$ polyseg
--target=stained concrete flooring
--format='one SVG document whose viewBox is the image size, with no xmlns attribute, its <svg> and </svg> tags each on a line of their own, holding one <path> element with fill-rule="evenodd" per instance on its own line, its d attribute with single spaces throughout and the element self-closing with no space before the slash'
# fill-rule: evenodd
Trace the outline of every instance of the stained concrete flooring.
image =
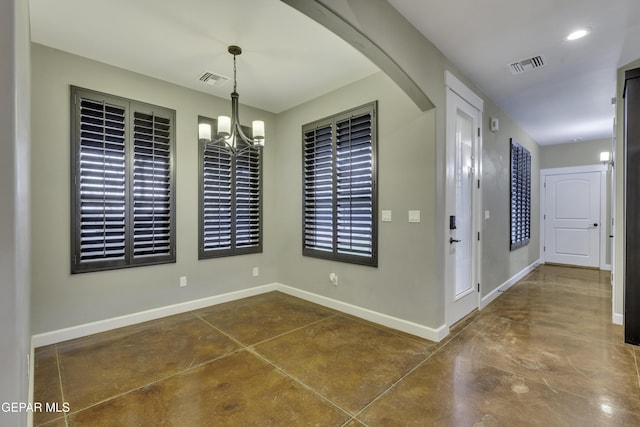
<svg viewBox="0 0 640 427">
<path fill-rule="evenodd" d="M 36 412 L 33 424 L 51 426 L 475 426 L 640 426 L 640 348 L 624 344 L 622 327 L 611 324 L 611 289 L 607 272 L 542 265 L 480 312 L 475 312 L 454 326 L 447 338 L 438 344 L 392 330 L 280 293 L 270 293 L 36 349 L 35 402 L 69 402 L 70 412 Z"/>
</svg>

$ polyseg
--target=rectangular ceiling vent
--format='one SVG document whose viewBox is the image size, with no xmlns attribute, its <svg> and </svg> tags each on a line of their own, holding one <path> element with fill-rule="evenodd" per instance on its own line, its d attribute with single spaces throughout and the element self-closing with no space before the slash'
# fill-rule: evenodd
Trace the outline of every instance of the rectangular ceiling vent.
<svg viewBox="0 0 640 427">
<path fill-rule="evenodd" d="M 198 80 L 212 86 L 222 86 L 230 79 L 224 76 L 204 71 L 198 78 Z"/>
<path fill-rule="evenodd" d="M 521 74 L 534 69 L 540 68 L 544 66 L 544 61 L 542 56 L 537 56 L 530 58 L 526 59 L 516 62 L 510 64 L 509 67 L 513 75 Z"/>
</svg>

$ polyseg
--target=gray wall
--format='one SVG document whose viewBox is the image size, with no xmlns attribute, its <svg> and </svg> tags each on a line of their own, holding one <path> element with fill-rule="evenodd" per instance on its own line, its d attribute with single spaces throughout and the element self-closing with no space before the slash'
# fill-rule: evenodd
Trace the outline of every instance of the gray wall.
<svg viewBox="0 0 640 427">
<path fill-rule="evenodd" d="M 483 141 L 483 211 L 489 211 L 490 218 L 485 221 L 483 213 L 482 248 L 482 296 L 486 296 L 509 279 L 539 259 L 540 249 L 539 245 L 540 159 L 540 148 L 529 136 L 494 105 L 485 105 Z M 514 250 L 510 251 L 510 137 L 527 148 L 531 154 L 532 177 L 531 182 L 531 238 L 529 244 Z M 499 131 L 495 133 L 490 132 L 489 121 L 491 117 L 499 118 Z"/>
<path fill-rule="evenodd" d="M 533 207 L 539 203 L 539 152 L 536 144 L 472 84 L 429 42 L 383 0 L 352 3 L 353 9 L 337 2 L 336 10 L 353 19 L 352 24 L 390 54 L 436 106 L 422 113 L 386 75 L 378 74 L 276 116 L 251 109 L 243 109 L 243 120 L 248 121 L 257 116 L 265 117 L 268 135 L 265 163 L 264 254 L 197 262 L 197 220 L 196 119 L 198 114 L 213 116 L 229 109 L 227 101 L 38 45 L 33 45 L 33 154 L 32 158 L 33 250 L 33 333 L 38 333 L 155 308 L 276 281 L 437 329 L 445 323 L 444 255 L 448 213 L 444 209 L 445 69 L 451 70 L 485 100 L 484 122 L 491 116 L 501 119 L 501 131 L 492 135 L 484 125 L 483 205 L 491 208 L 491 218 L 483 223 L 483 296 L 538 259 L 537 211 L 532 216 L 532 244 L 510 253 L 509 248 L 509 137 L 514 137 L 532 151 L 534 176 L 532 192 Z M 69 275 L 69 84 L 177 109 L 177 148 L 178 262 L 174 264 L 77 275 Z M 380 223 L 379 269 L 301 257 L 301 155 L 300 128 L 303 123 L 376 99 L 380 100 L 379 208 L 393 210 L 393 223 Z M 422 210 L 421 224 L 409 224 L 406 219 L 408 209 Z M 328 273 L 337 272 L 340 284 L 337 288 L 329 286 Z M 188 275 L 189 287 L 178 288 L 178 276 Z M 259 278 L 250 277 L 253 265 L 262 268 Z"/>
<path fill-rule="evenodd" d="M 27 360 L 30 350 L 29 317 L 29 122 L 30 83 L 28 4 L 26 0 L 0 1 L 0 130 L 0 199 L 2 203 L 0 210 L 0 343 L 0 402 L 28 402 L 28 365 Z M 0 424 L 4 426 L 18 426 L 27 425 L 27 413 L 0 413 Z"/>
<path fill-rule="evenodd" d="M 482 295 L 488 294 L 516 274 L 539 259 L 539 237 L 538 212 L 532 212 L 532 239 L 529 245 L 514 251 L 509 251 L 509 138 L 513 137 L 531 151 L 534 180 L 532 184 L 532 206 L 539 206 L 539 149 L 537 144 L 486 96 L 457 70 L 455 66 L 428 40 L 423 36 L 402 16 L 384 0 L 318 0 L 315 2 L 326 6 L 367 37 L 396 63 L 423 92 L 435 106 L 435 168 L 434 173 L 435 197 L 432 201 L 435 208 L 434 240 L 433 241 L 436 270 L 434 278 L 438 284 L 436 294 L 429 296 L 444 304 L 444 255 L 447 245 L 445 232 L 448 228 L 448 214 L 445 210 L 444 198 L 445 180 L 445 91 L 444 78 L 445 69 L 451 71 L 479 96 L 484 99 L 483 153 L 484 169 L 483 205 L 491 210 L 491 218 L 483 224 L 482 250 L 483 254 Z M 488 117 L 499 117 L 501 128 L 495 135 L 489 131 Z"/>
<path fill-rule="evenodd" d="M 34 44 L 32 48 L 33 78 L 32 130 L 33 134 L 32 171 L 32 240 L 33 282 L 32 305 L 34 334 L 119 316 L 275 282 L 276 278 L 276 236 L 274 224 L 275 194 L 275 122 L 273 114 L 241 106 L 241 117 L 245 122 L 262 117 L 267 129 L 264 170 L 264 253 L 198 261 L 197 162 L 197 115 L 215 117 L 222 113 L 229 113 L 230 105 L 228 101 L 39 45 Z M 69 88 L 70 84 L 175 109 L 177 114 L 176 122 L 177 156 L 176 174 L 177 216 L 177 263 L 92 273 L 70 275 L 70 195 Z M 182 289 L 178 286 L 180 276 L 187 276 L 188 286 Z M 252 267 L 260 267 L 260 277 L 252 277 Z"/>
<path fill-rule="evenodd" d="M 600 139 L 602 140 L 583 141 L 572 143 L 543 146 L 541 148 L 541 158 L 540 169 L 568 167 L 600 164 L 599 158 L 600 152 L 607 151 L 612 152 L 612 139 Z"/>
<path fill-rule="evenodd" d="M 443 322 L 443 308 L 440 300 L 435 297 L 440 291 L 436 276 L 437 267 L 434 255 L 435 206 L 434 111 L 421 112 L 403 91 L 383 73 L 379 73 L 278 115 L 278 204 L 281 213 L 279 225 L 279 281 L 287 285 L 432 327 L 440 326 Z M 301 125 L 374 100 L 378 100 L 378 180 L 379 210 L 392 210 L 392 222 L 379 222 L 378 256 L 379 266 L 375 268 L 317 259 L 302 256 L 302 168 Z M 421 223 L 408 223 L 409 209 L 421 211 Z M 339 287 L 333 287 L 328 279 L 331 272 L 338 274 Z"/>
</svg>

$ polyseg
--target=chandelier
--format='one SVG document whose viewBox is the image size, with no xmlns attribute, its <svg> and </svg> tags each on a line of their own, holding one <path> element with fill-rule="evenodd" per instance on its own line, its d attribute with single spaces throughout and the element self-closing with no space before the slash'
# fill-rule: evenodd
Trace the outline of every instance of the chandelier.
<svg viewBox="0 0 640 427">
<path fill-rule="evenodd" d="M 225 116 L 218 116 L 217 121 L 217 133 L 213 140 L 211 125 L 206 123 L 199 124 L 199 139 L 204 141 L 207 144 L 224 144 L 228 146 L 234 154 L 249 148 L 255 148 L 264 147 L 265 131 L 263 121 L 258 120 L 252 121 L 252 139 L 243 132 L 239 117 L 239 94 L 237 93 L 236 68 L 236 57 L 242 53 L 242 49 L 237 46 L 233 45 L 228 47 L 228 52 L 233 55 L 234 75 L 234 83 L 231 98 L 232 105 L 231 110 L 231 117 Z M 243 140 L 247 145 L 238 151 L 238 139 Z"/>
</svg>

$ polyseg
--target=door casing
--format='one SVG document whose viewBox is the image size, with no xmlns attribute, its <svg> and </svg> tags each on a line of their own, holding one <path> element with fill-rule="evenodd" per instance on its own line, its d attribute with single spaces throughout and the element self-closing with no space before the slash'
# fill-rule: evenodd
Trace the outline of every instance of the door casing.
<svg viewBox="0 0 640 427">
<path fill-rule="evenodd" d="M 482 180 L 482 124 L 483 100 L 479 97 L 451 73 L 446 70 L 445 76 L 447 104 L 446 115 L 446 144 L 445 154 L 446 166 L 445 197 L 446 214 L 443 226 L 446 231 L 442 249 L 444 253 L 445 265 L 445 282 L 444 302 L 446 323 L 449 327 L 457 320 L 450 317 L 451 296 L 455 294 L 455 275 L 452 269 L 455 265 L 450 258 L 455 258 L 455 254 L 451 255 L 449 239 L 451 235 L 449 228 L 449 215 L 455 215 L 455 172 L 452 166 L 451 137 L 455 146 L 455 123 L 454 97 L 459 97 L 477 111 L 477 118 L 478 134 L 474 151 L 475 162 L 474 166 L 475 172 L 475 180 Z M 480 279 L 481 275 L 481 246 L 480 241 L 474 238 L 472 249 L 472 270 L 473 282 L 478 284 L 475 294 L 475 307 L 480 308 L 482 287 Z M 474 187 L 472 222 L 472 236 L 476 236 L 480 229 L 481 221 L 482 197 L 482 184 L 480 188 Z"/>
</svg>

